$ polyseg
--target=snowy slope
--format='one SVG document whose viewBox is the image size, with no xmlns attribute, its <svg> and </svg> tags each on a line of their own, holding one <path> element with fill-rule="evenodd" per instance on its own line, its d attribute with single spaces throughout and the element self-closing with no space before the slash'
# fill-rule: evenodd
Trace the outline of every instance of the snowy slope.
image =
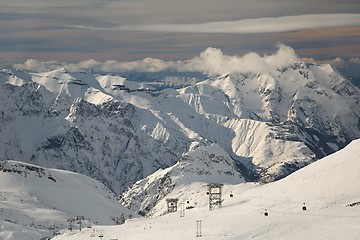
<svg viewBox="0 0 360 240">
<path fill-rule="evenodd" d="M 52 236 L 54 232 L 69 226 L 68 219 L 82 216 L 85 218 L 83 228 L 95 223 L 111 225 L 118 223 L 135 214 L 130 211 L 119 204 L 115 195 L 107 188 L 99 182 L 86 176 L 62 170 L 48 169 L 34 165 L 27 164 L 20 162 L 7 160 L 0 162 L 0 207 L 1 211 L 0 218 L 0 239 L 16 240 L 19 239 L 38 239 L 45 236 Z M 73 226 L 78 228 L 79 226 L 76 221 Z"/>
<path fill-rule="evenodd" d="M 187 185 L 189 189 L 196 190 L 203 193 L 195 200 L 200 203 L 193 209 L 185 210 L 185 216 L 180 218 L 180 212 L 172 213 L 157 217 L 145 219 L 133 219 L 128 221 L 123 225 L 114 227 L 97 226 L 82 232 L 66 232 L 54 238 L 56 240 L 87 239 L 91 236 L 97 237 L 101 236 L 105 239 L 128 239 L 132 240 L 141 239 L 155 240 L 160 239 L 199 239 L 196 235 L 200 233 L 197 221 L 201 221 L 201 236 L 205 239 L 237 239 L 311 239 L 317 240 L 340 239 L 355 240 L 359 238 L 360 232 L 358 225 L 360 217 L 360 192 L 357 184 L 360 180 L 360 141 L 356 140 L 349 144 L 346 148 L 305 167 L 300 170 L 281 180 L 263 185 L 244 183 L 234 185 L 225 184 L 223 192 L 223 207 L 209 211 L 206 202 L 206 187 Z M 305 202 L 306 211 L 302 210 Z M 234 197 L 229 197 L 231 192 Z M 263 215 L 267 212 L 268 216 Z"/>
<path fill-rule="evenodd" d="M 200 193 L 197 189 L 195 192 L 194 188 L 204 186 L 210 183 L 218 183 L 237 184 L 245 181 L 244 177 L 238 172 L 236 164 L 221 147 L 216 144 L 209 146 L 194 146 L 190 151 L 183 155 L 181 159 L 175 165 L 163 170 L 159 170 L 146 178 L 137 182 L 130 188 L 125 191 L 120 198 L 120 202 L 126 207 L 142 215 L 151 216 L 157 216 L 166 213 L 167 209 L 166 198 L 178 198 L 179 202 L 186 203 L 186 207 L 194 207 L 199 203 L 196 201 L 192 201 L 192 199 L 197 199 Z M 191 189 L 188 188 L 191 184 Z"/>
<path fill-rule="evenodd" d="M 158 170 L 173 166 L 189 148 L 192 144 L 198 142 L 205 146 L 216 143 L 235 161 L 239 171 L 247 180 L 265 182 L 275 181 L 316 160 L 342 148 L 352 140 L 360 137 L 360 90 L 353 85 L 329 65 L 320 66 L 299 62 L 285 67 L 272 69 L 267 71 L 242 73 L 236 72 L 199 82 L 192 86 L 176 89 L 166 89 L 159 91 L 143 83 L 133 82 L 119 76 L 69 72 L 65 68 L 43 73 L 30 73 L 12 70 L 0 70 L 0 126 L 0 159 L 17 159 L 42 166 L 69 170 L 87 175 L 99 180 L 119 195 L 137 181 L 146 177 Z"/>
</svg>

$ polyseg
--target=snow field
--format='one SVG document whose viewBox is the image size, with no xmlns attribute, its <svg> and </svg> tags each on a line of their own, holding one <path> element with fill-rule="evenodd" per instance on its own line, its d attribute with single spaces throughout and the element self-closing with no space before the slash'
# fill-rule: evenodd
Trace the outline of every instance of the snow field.
<svg viewBox="0 0 360 240">
<path fill-rule="evenodd" d="M 209 211 L 206 202 L 206 187 L 202 184 L 198 185 L 193 183 L 187 186 L 193 193 L 196 189 L 203 194 L 197 198 L 202 199 L 196 207 L 185 211 L 185 217 L 180 217 L 180 211 L 151 218 L 133 219 L 120 226 L 105 227 L 101 226 L 93 226 L 97 233 L 101 233 L 104 239 L 128 239 L 132 240 L 145 239 L 151 240 L 164 239 L 178 240 L 183 239 L 200 239 L 196 236 L 198 232 L 197 221 L 201 220 L 201 239 L 280 239 L 314 239 L 318 240 L 339 239 L 356 240 L 360 235 L 358 224 L 360 219 L 360 204 L 348 204 L 360 202 L 360 192 L 357 184 L 360 180 L 360 155 L 359 140 L 353 142 L 344 149 L 304 168 L 279 181 L 265 185 L 244 183 L 223 186 L 223 207 Z M 88 228 L 82 232 L 68 232 L 53 239 L 57 240 L 88 239 L 93 230 Z M 306 211 L 302 210 L 305 202 Z M 267 212 L 268 216 L 263 215 Z"/>
<path fill-rule="evenodd" d="M 98 181 L 83 175 L 61 170 L 49 169 L 39 167 L 32 165 L 14 161 L 2 161 L 0 165 L 0 227 L 2 230 L 0 233 L 0 239 L 12 240 L 16 240 L 20 239 L 25 240 L 39 239 L 43 236 L 52 236 L 54 232 L 69 227 L 68 219 L 80 216 L 84 216 L 83 226 L 85 227 L 96 223 L 109 225 L 116 224 L 117 219 L 123 218 L 124 221 L 129 215 L 136 216 L 137 215 L 122 206 L 118 203 L 117 198 L 111 191 Z M 27 237 L 22 237 L 24 232 L 29 234 Z M 76 228 L 79 224 L 74 224 Z"/>
</svg>

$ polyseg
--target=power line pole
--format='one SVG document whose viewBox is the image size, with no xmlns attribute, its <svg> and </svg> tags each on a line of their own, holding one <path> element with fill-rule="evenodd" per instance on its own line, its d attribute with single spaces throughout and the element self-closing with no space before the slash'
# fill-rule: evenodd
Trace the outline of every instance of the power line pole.
<svg viewBox="0 0 360 240">
<path fill-rule="evenodd" d="M 197 226 L 197 230 L 196 237 L 202 237 L 202 228 L 201 223 L 202 225 L 202 220 L 196 220 Z"/>
<path fill-rule="evenodd" d="M 185 205 L 184 207 L 185 203 L 183 202 L 181 202 L 180 205 L 180 217 L 185 217 Z"/>
</svg>

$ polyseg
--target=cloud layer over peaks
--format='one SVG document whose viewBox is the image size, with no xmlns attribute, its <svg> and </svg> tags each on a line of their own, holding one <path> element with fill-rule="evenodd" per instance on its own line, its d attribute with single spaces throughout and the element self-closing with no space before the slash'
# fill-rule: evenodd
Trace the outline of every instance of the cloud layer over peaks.
<svg viewBox="0 0 360 240">
<path fill-rule="evenodd" d="M 196 71 L 201 71 L 207 73 L 209 76 L 220 75 L 231 72 L 269 72 L 279 68 L 288 66 L 295 62 L 299 60 L 296 54 L 292 48 L 283 44 L 279 44 L 277 52 L 270 55 L 261 56 L 256 53 L 252 52 L 248 53 L 243 56 L 233 56 L 225 55 L 220 49 L 212 48 L 208 48 L 197 57 L 193 58 L 186 66 L 189 70 Z"/>
<path fill-rule="evenodd" d="M 253 51 L 242 56 L 230 55 L 226 55 L 219 49 L 210 47 L 200 53 L 200 55 L 186 61 L 164 61 L 159 59 L 147 58 L 139 61 L 121 62 L 113 60 L 101 62 L 94 60 L 88 60 L 75 63 L 58 62 L 54 61 L 42 62 L 31 59 L 26 61 L 22 64 L 14 64 L 15 68 L 31 70 L 31 71 L 44 72 L 64 67 L 71 71 L 83 71 L 106 72 L 160 72 L 164 71 L 185 72 L 201 72 L 211 76 L 221 75 L 231 72 L 268 72 L 283 67 L 287 66 L 299 60 L 296 54 L 292 48 L 283 44 L 279 44 L 276 52 L 272 54 L 261 56 Z"/>
</svg>

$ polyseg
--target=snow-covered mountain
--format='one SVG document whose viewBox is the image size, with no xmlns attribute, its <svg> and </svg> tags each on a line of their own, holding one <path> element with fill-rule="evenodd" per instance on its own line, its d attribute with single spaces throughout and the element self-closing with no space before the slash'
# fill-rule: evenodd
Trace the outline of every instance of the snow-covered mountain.
<svg viewBox="0 0 360 240">
<path fill-rule="evenodd" d="M 211 183 L 216 183 L 237 184 L 241 182 L 245 182 L 244 177 L 238 172 L 236 164 L 220 146 L 215 144 L 205 147 L 197 147 L 182 156 L 180 160 L 174 165 L 163 170 L 159 170 L 146 178 L 138 181 L 121 196 L 120 201 L 124 206 L 142 215 L 151 216 L 161 215 L 167 212 L 167 198 L 178 198 L 180 202 L 187 205 L 183 207 L 192 207 L 199 204 L 191 199 L 197 199 L 199 194 L 204 194 L 195 189 L 197 185 L 200 189 L 204 185 Z"/>
<path fill-rule="evenodd" d="M 278 181 L 266 184 L 242 183 L 236 184 L 231 182 L 224 184 L 222 208 L 208 209 L 208 198 L 206 194 L 207 188 L 200 184 L 194 185 L 197 180 L 189 181 L 183 189 L 188 194 L 187 199 L 194 197 L 190 201 L 199 203 L 194 208 L 188 209 L 181 215 L 180 206 L 178 211 L 157 217 L 133 219 L 120 226 L 95 226 L 91 229 L 83 231 L 64 232 L 60 235 L 55 237 L 54 240 L 86 240 L 91 236 L 100 237 L 104 239 L 127 239 L 131 240 L 146 239 L 150 240 L 165 239 L 199 239 L 199 234 L 202 238 L 211 240 L 226 239 L 230 240 L 247 239 L 275 239 L 279 240 L 298 239 L 322 240 L 335 239 L 357 240 L 360 235 L 360 230 L 358 226 L 360 215 L 360 193 L 358 184 L 360 180 L 360 140 L 356 140 L 341 150 L 305 167 Z M 185 172 L 183 179 L 193 176 L 193 172 Z M 174 191 L 172 197 L 180 197 L 181 192 Z M 218 179 L 226 183 L 226 178 Z M 197 191 L 198 195 L 191 195 Z"/>
<path fill-rule="evenodd" d="M 163 169 L 174 166 L 183 155 L 192 150 L 192 145 L 209 146 L 214 142 L 225 151 L 233 160 L 237 169 L 247 180 L 264 181 L 272 181 L 281 178 L 306 165 L 345 146 L 352 140 L 360 137 L 360 90 L 352 84 L 329 65 L 320 66 L 299 62 L 284 68 L 274 69 L 268 72 L 232 73 L 206 80 L 184 88 L 158 90 L 143 83 L 130 81 L 120 76 L 103 75 L 78 72 L 69 72 L 65 69 L 42 73 L 31 73 L 15 70 L 1 70 L 0 75 L 0 125 L 0 159 L 17 159 L 42 166 L 75 171 L 98 179 L 116 193 L 122 193 L 136 181 L 145 178 L 159 169 Z"/>
<path fill-rule="evenodd" d="M 14 240 L 23 239 L 39 239 L 53 236 L 54 232 L 70 227 L 69 219 L 75 219 L 81 216 L 83 217 L 82 224 L 82 228 L 97 224 L 113 225 L 122 223 L 131 216 L 138 216 L 117 202 L 117 197 L 106 187 L 102 183 L 83 175 L 62 170 L 50 169 L 15 161 L 0 161 L 0 239 Z M 78 219 L 72 223 L 73 228 L 79 229 Z"/>
</svg>

